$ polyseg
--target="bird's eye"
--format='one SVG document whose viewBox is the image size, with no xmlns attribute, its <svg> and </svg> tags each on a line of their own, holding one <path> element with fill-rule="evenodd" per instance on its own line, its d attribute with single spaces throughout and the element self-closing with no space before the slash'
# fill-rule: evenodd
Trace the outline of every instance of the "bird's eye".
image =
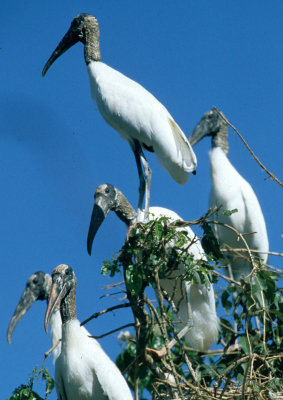
<svg viewBox="0 0 283 400">
<path fill-rule="evenodd" d="M 70 272 L 69 269 L 66 269 L 65 271 L 65 275 L 69 275 Z"/>
<path fill-rule="evenodd" d="M 108 194 L 110 191 L 108 187 L 105 189 L 105 193 Z"/>
<path fill-rule="evenodd" d="M 33 280 L 33 284 L 37 285 L 36 284 L 38 283 L 38 279 L 36 276 Z"/>
</svg>

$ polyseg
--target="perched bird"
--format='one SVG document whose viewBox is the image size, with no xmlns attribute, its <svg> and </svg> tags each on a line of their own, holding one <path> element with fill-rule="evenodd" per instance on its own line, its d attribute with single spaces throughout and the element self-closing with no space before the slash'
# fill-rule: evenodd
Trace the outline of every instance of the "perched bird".
<svg viewBox="0 0 283 400">
<path fill-rule="evenodd" d="M 132 400 L 132 396 L 129 388 L 124 378 L 116 365 L 110 359 L 102 349 L 98 342 L 84 333 L 77 318 L 76 307 L 76 279 L 73 269 L 67 265 L 61 264 L 54 269 L 52 275 L 52 285 L 48 304 L 45 317 L 45 329 L 47 332 L 50 319 L 55 308 L 59 305 L 62 322 L 62 333 L 61 352 L 55 363 L 55 382 L 57 394 L 59 400 Z"/>
<path fill-rule="evenodd" d="M 254 258 L 260 257 L 263 263 L 267 263 L 269 245 L 264 217 L 258 200 L 250 184 L 241 176 L 228 159 L 228 130 L 227 125 L 215 110 L 209 110 L 202 118 L 188 139 L 193 146 L 206 136 L 212 136 L 212 148 L 209 153 L 212 188 L 210 193 L 209 206 L 222 206 L 224 210 L 238 210 L 230 215 L 222 213 L 221 209 L 215 216 L 215 221 L 227 224 L 234 228 L 241 233 L 250 233 L 244 237 L 250 249 L 263 252 L 253 254 Z M 241 276 L 247 276 L 251 270 L 251 262 L 247 252 L 236 252 L 232 249 L 245 248 L 237 233 L 226 227 L 215 224 L 213 227 L 215 235 L 221 246 L 226 246 L 229 251 L 227 254 L 231 270 L 232 276 L 238 282 Z"/>
<path fill-rule="evenodd" d="M 173 300 L 178 309 L 177 315 L 177 319 L 183 322 L 177 325 L 181 328 L 179 336 L 181 338 L 184 334 L 186 342 L 193 346 L 200 351 L 206 351 L 217 340 L 218 334 L 218 318 L 216 312 L 214 294 L 212 285 L 206 286 L 202 284 L 189 283 L 182 279 L 173 279 L 185 273 L 184 266 L 179 265 L 177 270 L 171 271 L 166 278 L 160 279 L 160 285 L 169 295 Z M 122 193 L 111 184 L 103 184 L 96 189 L 95 196 L 95 202 L 92 213 L 87 241 L 87 248 L 90 255 L 94 238 L 100 226 L 110 210 L 114 211 L 116 214 L 128 227 L 136 221 L 137 216 L 136 212 Z M 190 247 L 186 242 L 187 250 L 197 260 L 201 259 L 206 260 L 202 246 L 190 227 L 180 228 L 187 231 L 188 238 L 192 241 Z M 173 221 L 182 219 L 174 212 L 165 208 L 159 207 L 149 207 L 149 221 L 164 216 Z M 171 246 L 175 246 L 172 242 Z"/>
<path fill-rule="evenodd" d="M 7 339 L 9 343 L 11 343 L 12 335 L 15 328 L 18 323 L 35 301 L 40 300 L 48 302 L 52 284 L 52 279 L 50 275 L 41 271 L 37 271 L 27 280 L 26 287 L 20 299 L 10 322 L 7 333 Z M 61 351 L 62 323 L 59 306 L 56 306 L 50 318 L 50 333 L 52 342 L 53 362 L 55 363 Z M 85 334 L 90 335 L 83 325 L 81 328 Z"/>
<path fill-rule="evenodd" d="M 48 301 L 51 287 L 52 283 L 52 280 L 50 275 L 41 271 L 38 271 L 31 276 L 26 283 L 26 287 L 20 299 L 10 322 L 7 333 L 7 339 L 9 343 L 11 343 L 12 335 L 15 328 L 18 323 L 28 310 L 35 301 L 40 300 L 44 301 L 44 300 Z M 61 337 L 61 328 L 62 324 L 59 309 L 55 308 L 51 316 L 50 321 L 51 331 L 50 331 L 52 342 L 52 347 L 56 345 Z M 53 358 L 54 364 L 61 351 L 61 345 L 60 343 L 53 349 Z"/>
<path fill-rule="evenodd" d="M 42 73 L 43 77 L 51 65 L 57 58 L 80 40 L 84 45 L 84 55 L 90 80 L 91 94 L 101 114 L 107 123 L 119 133 L 123 139 L 128 141 L 135 157 L 140 181 L 138 208 L 140 214 L 145 195 L 145 209 L 148 210 L 150 194 L 151 171 L 142 149 L 155 153 L 160 163 L 177 183 L 186 184 L 190 172 L 194 172 L 196 168 L 196 157 L 187 138 L 164 106 L 150 93 L 140 85 L 114 69 L 101 62 L 99 39 L 99 28 L 97 19 L 93 15 L 83 13 L 78 15 L 73 21 L 69 29 L 45 65 Z"/>
</svg>

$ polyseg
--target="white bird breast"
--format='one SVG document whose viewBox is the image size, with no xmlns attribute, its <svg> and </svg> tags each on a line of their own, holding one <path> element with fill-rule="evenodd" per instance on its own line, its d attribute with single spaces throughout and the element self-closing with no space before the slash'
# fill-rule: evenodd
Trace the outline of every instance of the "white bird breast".
<svg viewBox="0 0 283 400">
<path fill-rule="evenodd" d="M 239 211 L 229 216 L 225 215 L 220 211 L 216 219 L 221 223 L 225 223 L 233 227 L 242 233 L 256 232 L 256 233 L 244 236 L 251 249 L 261 250 L 267 252 L 269 247 L 265 222 L 261 208 L 257 198 L 251 186 L 237 171 L 230 162 L 221 148 L 217 147 L 210 150 L 210 160 L 212 187 L 209 202 L 211 207 L 216 205 L 218 206 L 222 205 L 224 209 L 229 210 L 237 209 Z M 215 225 L 214 230 L 221 245 L 225 243 L 233 248 L 244 247 L 243 242 L 238 240 L 238 236 L 230 229 Z M 250 270 L 250 263 L 238 260 L 237 264 L 246 264 L 242 271 L 248 273 Z M 267 254 L 261 254 L 263 261 L 267 261 Z"/>
<path fill-rule="evenodd" d="M 95 339 L 88 337 L 90 335 L 87 331 L 82 329 L 78 320 L 73 320 L 63 325 L 62 334 L 62 346 L 61 353 L 56 362 L 55 368 L 56 388 L 58 396 L 65 400 L 64 394 L 66 394 L 66 400 L 77 400 L 81 399 L 88 400 L 132 400 L 132 396 L 129 388 L 124 378 L 118 368 L 107 355 Z"/>
</svg>

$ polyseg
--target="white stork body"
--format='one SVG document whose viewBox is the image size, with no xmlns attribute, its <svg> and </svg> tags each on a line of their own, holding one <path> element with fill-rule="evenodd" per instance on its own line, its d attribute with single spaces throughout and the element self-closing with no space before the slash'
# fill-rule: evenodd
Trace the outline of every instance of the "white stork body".
<svg viewBox="0 0 283 400">
<path fill-rule="evenodd" d="M 173 300 L 178 310 L 177 315 L 177 320 L 181 322 L 178 326 L 181 330 L 187 326 L 190 328 L 185 335 L 186 342 L 201 351 L 207 350 L 217 340 L 218 334 L 218 318 L 216 312 L 214 293 L 212 285 L 205 286 L 201 284 L 189 283 L 181 279 L 173 279 L 185 273 L 184 267 L 181 263 L 177 269 L 172 271 L 166 278 L 160 280 L 161 287 L 165 290 Z M 128 227 L 136 221 L 137 213 L 122 193 L 111 184 L 105 184 L 98 187 L 95 194 L 95 202 L 91 219 L 87 242 L 89 255 L 95 235 L 104 219 L 110 210 L 114 210 L 117 215 Z M 175 212 L 161 207 L 150 207 L 148 212 L 141 213 L 141 219 L 146 221 L 155 219 L 164 216 L 169 218 L 173 221 L 182 220 Z M 186 230 L 189 238 L 192 242 L 187 251 L 197 260 L 201 259 L 206 260 L 205 254 L 199 241 L 189 226 L 177 230 Z M 167 245 L 174 247 L 174 242 Z M 185 246 L 189 246 L 187 242 Z"/>
<path fill-rule="evenodd" d="M 174 280 L 173 278 L 184 274 L 185 270 L 183 265 L 179 265 L 179 268 L 170 274 L 167 279 L 160 279 L 160 286 L 165 290 L 173 300 L 178 309 L 177 316 L 177 320 L 183 322 L 177 325 L 180 330 L 189 323 L 191 326 L 185 337 L 186 342 L 200 351 L 206 351 L 217 341 L 218 333 L 218 318 L 216 312 L 214 293 L 212 285 L 206 286 L 202 284 L 189 283 L 183 280 Z M 199 240 L 193 232 L 191 228 L 189 227 L 178 228 L 178 230 L 186 230 L 188 234 L 188 238 L 193 242 L 187 251 L 194 256 L 194 260 L 202 260 L 207 261 L 204 251 Z M 183 220 L 178 214 L 168 209 L 160 207 L 150 207 L 149 211 L 150 215 L 149 220 L 160 218 L 162 215 L 173 220 L 171 221 Z"/>
<path fill-rule="evenodd" d="M 251 186 L 238 172 L 233 166 L 222 149 L 219 147 L 214 147 L 209 154 L 210 160 L 211 178 L 212 186 L 209 203 L 210 207 L 222 205 L 225 210 L 232 210 L 236 209 L 239 210 L 229 216 L 224 214 L 220 211 L 216 218 L 217 221 L 227 224 L 235 228 L 242 233 L 254 233 L 244 236 L 247 243 L 250 249 L 260 250 L 267 253 L 269 248 L 265 222 L 261 208 L 257 198 Z M 214 225 L 215 234 L 221 245 L 225 245 L 233 249 L 245 247 L 243 243 L 233 231 L 220 225 Z M 245 252 L 245 257 L 232 257 L 231 262 L 231 266 L 233 274 L 235 280 L 239 281 L 241 275 L 246 276 L 251 270 L 251 263 Z M 266 263 L 268 256 L 266 253 L 258 253 L 257 256 L 261 257 L 262 261 Z"/>
<path fill-rule="evenodd" d="M 234 228 L 241 233 L 246 234 L 244 237 L 250 249 L 255 250 L 260 252 L 252 254 L 255 257 L 260 257 L 265 264 L 268 257 L 267 253 L 269 248 L 268 239 L 264 217 L 258 200 L 250 184 L 241 176 L 228 159 L 228 140 L 227 142 L 228 132 L 227 125 L 215 110 L 205 113 L 189 138 L 192 146 L 206 136 L 212 136 L 212 148 L 209 153 L 210 163 L 211 181 L 212 185 L 209 202 L 210 207 L 217 206 L 221 206 L 225 210 L 239 210 L 229 216 L 223 214 L 221 209 L 214 217 L 216 222 L 225 223 Z M 239 282 L 241 275 L 245 276 L 249 274 L 251 270 L 251 262 L 247 252 L 238 253 L 232 250 L 237 248 L 246 249 L 245 245 L 238 235 L 229 228 L 217 224 L 213 226 L 215 234 L 221 246 L 225 246 L 232 251 L 227 253 L 233 278 Z"/>
<path fill-rule="evenodd" d="M 56 389 L 60 400 L 88 400 L 92 399 L 99 400 L 133 400 L 130 391 L 125 381 L 118 368 L 106 354 L 96 340 L 82 333 L 79 320 L 73 320 L 63 325 L 62 334 L 62 347 L 61 354 L 56 363 L 55 368 L 55 373 Z"/>
<path fill-rule="evenodd" d="M 151 170 L 143 153 L 144 149 L 155 153 L 161 165 L 165 168 L 175 181 L 181 184 L 185 184 L 189 177 L 189 173 L 195 171 L 197 162 L 196 157 L 187 138 L 163 105 L 151 94 L 140 85 L 114 69 L 101 62 L 99 39 L 99 28 L 97 19 L 89 14 L 79 14 L 72 22 L 71 26 L 47 62 L 43 70 L 43 77 L 54 61 L 69 48 L 80 40 L 84 45 L 84 54 L 89 74 L 92 96 L 97 105 L 100 112 L 107 123 L 120 133 L 122 138 L 128 141 L 134 153 L 138 170 L 140 184 L 139 189 L 138 214 L 141 213 L 143 200 L 145 195 L 145 207 L 148 211 L 149 205 L 151 174 Z"/>
<path fill-rule="evenodd" d="M 189 173 L 196 168 L 196 158 L 192 156 L 191 148 L 186 137 L 167 110 L 154 96 L 139 84 L 116 70 L 99 61 L 92 61 L 87 65 L 90 80 L 91 92 L 93 98 L 96 103 L 101 114 L 107 123 L 118 132 L 124 140 L 127 140 L 132 148 L 135 146 L 134 141 L 140 142 L 141 147 L 145 147 L 154 151 L 160 163 L 169 173 L 174 180 L 180 184 L 185 184 L 189 177 Z"/>
<path fill-rule="evenodd" d="M 58 309 L 54 310 L 50 319 L 50 333 L 52 345 L 54 348 L 52 352 L 53 354 L 53 363 L 55 364 L 57 359 L 59 356 L 61 352 L 61 340 L 63 335 L 62 328 L 62 322 L 61 318 L 60 311 L 61 310 Z M 80 326 L 83 335 L 88 337 L 90 334 L 84 326 Z M 97 342 L 98 346 L 100 345 Z"/>
<path fill-rule="evenodd" d="M 50 334 L 52 343 L 52 347 L 56 346 L 52 352 L 53 354 L 53 363 L 55 364 L 57 359 L 59 356 L 61 352 L 61 340 L 63 335 L 62 328 L 62 322 L 61 318 L 60 311 L 61 310 L 57 309 L 52 313 L 52 315 L 50 319 Z M 84 336 L 90 336 L 90 334 L 84 326 L 80 326 L 81 331 Z"/>
<path fill-rule="evenodd" d="M 55 363 L 55 381 L 57 394 L 59 400 L 132 400 L 132 396 L 129 388 L 124 378 L 116 365 L 110 359 L 95 339 L 91 338 L 89 333 L 81 328 L 80 324 L 76 316 L 76 306 L 75 302 L 76 290 L 76 279 L 73 271 L 68 265 L 60 265 L 54 269 L 52 276 L 53 282 L 45 318 L 45 329 L 47 330 L 48 324 L 53 310 L 59 303 L 61 316 L 63 322 L 62 329 L 62 337 L 61 352 Z"/>
</svg>

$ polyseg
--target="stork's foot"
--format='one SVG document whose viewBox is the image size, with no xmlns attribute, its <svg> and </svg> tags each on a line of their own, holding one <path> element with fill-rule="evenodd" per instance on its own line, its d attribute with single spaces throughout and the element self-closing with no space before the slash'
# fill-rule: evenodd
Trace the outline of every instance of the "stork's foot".
<svg viewBox="0 0 283 400">
<path fill-rule="evenodd" d="M 158 350 L 157 350 L 150 348 L 146 347 L 147 354 L 148 352 L 153 358 L 153 359 L 157 360 L 165 356 L 167 353 L 167 352 L 165 345 L 162 349 Z"/>
<path fill-rule="evenodd" d="M 227 352 L 228 353 L 234 352 L 240 350 L 240 347 L 238 341 L 234 341 L 236 342 L 232 345 L 228 347 Z"/>
</svg>

